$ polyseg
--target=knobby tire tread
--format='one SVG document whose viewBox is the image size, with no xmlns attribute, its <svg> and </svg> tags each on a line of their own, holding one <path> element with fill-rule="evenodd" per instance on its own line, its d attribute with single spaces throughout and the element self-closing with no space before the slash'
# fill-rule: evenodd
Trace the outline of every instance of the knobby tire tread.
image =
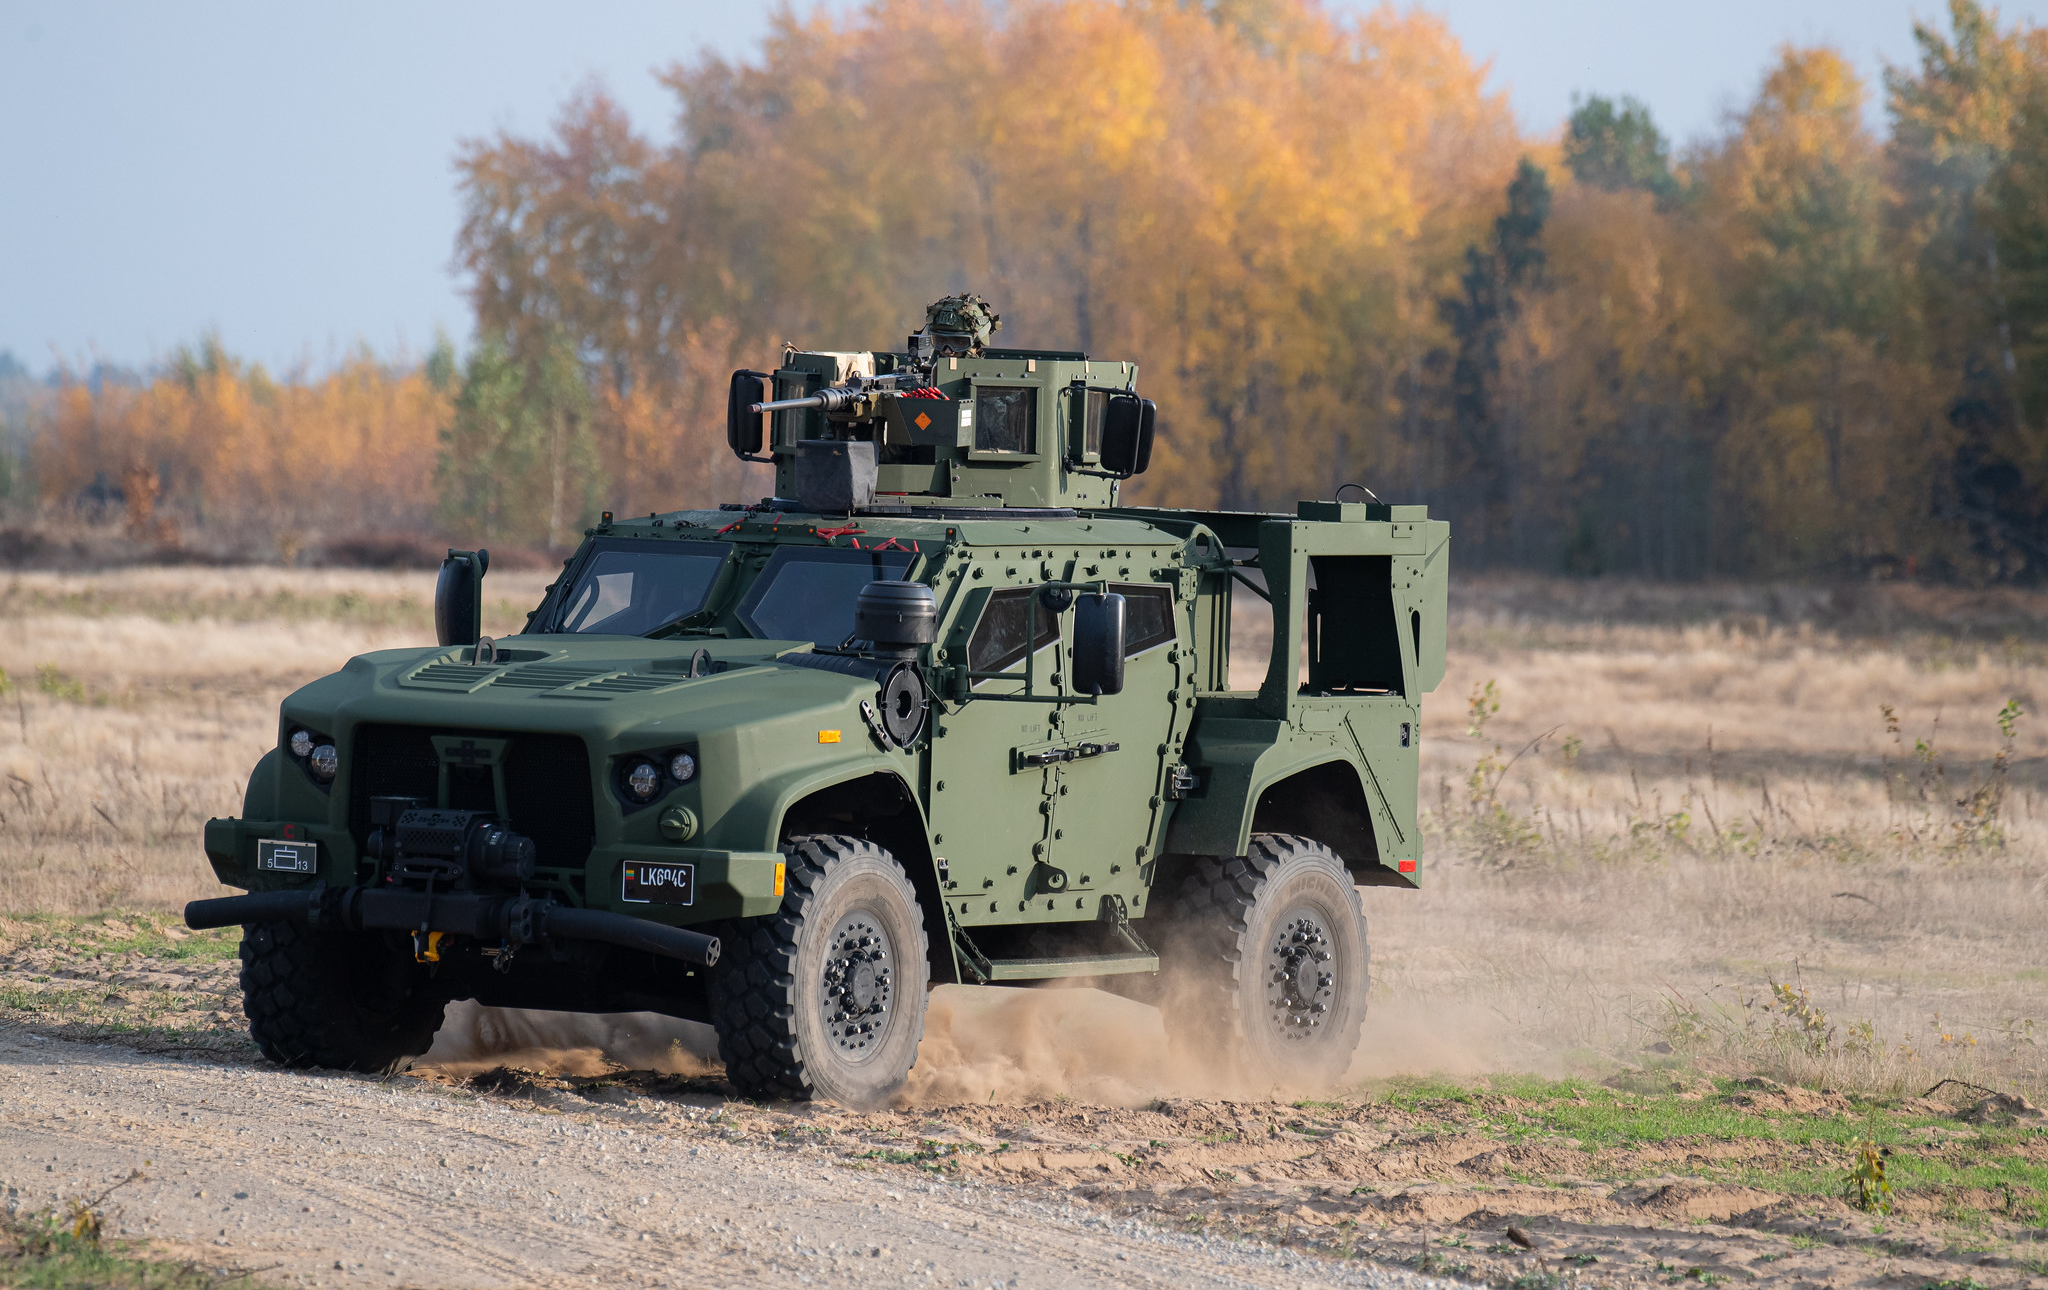
<svg viewBox="0 0 2048 1290">
<path fill-rule="evenodd" d="M 1245 857 L 1197 856 L 1174 905 L 1174 924 L 1190 951 L 1189 965 L 1214 1014 L 1225 1022 L 1224 1041 L 1237 1051 L 1249 1042 L 1241 1012 L 1233 1003 L 1241 995 L 1240 985 L 1256 988 L 1259 983 L 1243 981 L 1245 971 L 1258 972 L 1256 948 L 1249 943 L 1251 915 L 1263 885 L 1284 862 L 1303 851 L 1330 851 L 1324 844 L 1292 834 L 1262 833 L 1251 835 Z M 1369 980 L 1370 940 L 1361 936 L 1362 972 Z M 1206 1044 L 1210 1037 L 1190 1035 L 1176 1039 Z"/>
<path fill-rule="evenodd" d="M 712 976 L 711 1008 L 727 1077 L 744 1096 L 756 1099 L 808 1100 L 816 1093 L 798 1046 L 796 1011 L 801 1002 L 796 975 L 799 936 L 819 901 L 818 890 L 831 868 L 864 852 L 887 852 L 864 839 L 843 835 L 818 835 L 795 839 L 786 847 L 784 906 L 774 915 L 727 924 L 721 962 L 730 966 Z M 922 945 L 900 951 L 925 953 Z"/>
<path fill-rule="evenodd" d="M 424 1051 L 430 1043 L 434 1026 L 422 1027 L 406 1014 L 366 1052 L 366 1036 L 353 1032 L 352 1019 L 335 1015 L 334 982 L 328 978 L 335 970 L 334 956 L 316 941 L 317 934 L 291 921 L 247 925 L 239 950 L 241 985 L 252 1037 L 266 1058 L 288 1068 L 318 1067 L 355 1070 L 377 1070 Z"/>
</svg>

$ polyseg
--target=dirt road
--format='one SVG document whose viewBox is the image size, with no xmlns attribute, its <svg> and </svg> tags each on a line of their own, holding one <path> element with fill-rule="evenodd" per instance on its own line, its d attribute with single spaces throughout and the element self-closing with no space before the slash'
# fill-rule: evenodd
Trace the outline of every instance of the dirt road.
<svg viewBox="0 0 2048 1290">
<path fill-rule="evenodd" d="M 555 1286 L 573 1280 L 605 1285 L 1264 1286 L 1337 1285 L 1413 1290 L 1450 1284 L 1396 1268 L 1336 1264 L 1257 1244 L 1179 1233 L 1026 1197 L 1000 1186 L 863 1170 L 792 1135 L 783 1146 L 728 1141 L 719 1097 L 627 1098 L 574 1111 L 506 1101 L 429 1083 L 298 1073 L 53 1040 L 10 1027 L 0 1031 L 0 1192 L 11 1205 L 31 1208 L 96 1191 L 138 1169 L 144 1175 L 116 1193 L 114 1229 L 213 1264 L 268 1269 L 262 1279 L 300 1284 L 465 1287 Z"/>
</svg>

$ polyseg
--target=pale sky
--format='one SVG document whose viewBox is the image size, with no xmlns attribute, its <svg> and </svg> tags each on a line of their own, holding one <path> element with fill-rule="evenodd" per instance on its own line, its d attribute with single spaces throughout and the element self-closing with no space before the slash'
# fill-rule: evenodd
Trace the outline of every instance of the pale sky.
<svg viewBox="0 0 2048 1290">
<path fill-rule="evenodd" d="M 519 0 L 265 4 L 5 0 L 0 5 L 0 347 L 40 372 L 58 358 L 145 366 L 212 329 L 232 351 L 281 368 L 326 366 L 360 342 L 387 356 L 423 352 L 439 329 L 466 340 L 470 315 L 450 263 L 458 216 L 451 162 L 459 141 L 500 129 L 540 134 L 571 90 L 595 77 L 626 107 L 641 131 L 666 139 L 674 106 L 652 72 L 707 47 L 741 58 L 757 46 L 772 8 L 765 0 L 606 0 L 574 6 Z M 1716 2 L 1428 0 L 1420 6 L 1443 15 L 1532 133 L 1555 132 L 1577 93 L 1635 94 L 1677 142 L 1711 130 L 1753 91 L 1776 46 L 1786 42 L 1835 44 L 1876 84 L 1883 63 L 1912 61 L 1911 20 L 1947 12 L 1929 0 L 1720 0 Z M 2048 20 L 2048 0 L 2013 0 L 2001 7 L 2006 19 Z"/>
</svg>

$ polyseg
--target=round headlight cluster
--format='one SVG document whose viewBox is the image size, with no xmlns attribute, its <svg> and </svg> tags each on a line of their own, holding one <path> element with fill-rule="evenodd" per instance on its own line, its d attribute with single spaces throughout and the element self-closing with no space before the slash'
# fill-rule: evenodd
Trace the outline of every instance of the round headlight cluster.
<svg viewBox="0 0 2048 1290">
<path fill-rule="evenodd" d="M 323 743 L 315 746 L 311 751 L 307 759 L 307 764 L 317 778 L 323 781 L 332 781 L 338 773 L 339 761 L 337 748 L 332 743 Z"/>
<path fill-rule="evenodd" d="M 635 763 L 625 775 L 625 784 L 627 791 L 635 800 L 644 802 L 651 800 L 661 788 L 661 773 L 653 763 L 644 760 Z"/>
<path fill-rule="evenodd" d="M 693 779 L 697 771 L 696 758 L 689 751 L 674 753 L 669 762 L 669 773 L 678 783 L 686 783 Z"/>
<path fill-rule="evenodd" d="M 315 783 L 324 788 L 336 778 L 339 768 L 339 754 L 334 742 L 330 736 L 302 727 L 291 728 L 285 740 L 285 749 Z"/>
</svg>

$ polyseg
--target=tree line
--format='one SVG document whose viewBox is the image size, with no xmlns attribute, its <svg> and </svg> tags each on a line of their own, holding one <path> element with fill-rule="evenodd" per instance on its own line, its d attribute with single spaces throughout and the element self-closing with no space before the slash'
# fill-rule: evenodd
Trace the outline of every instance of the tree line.
<svg viewBox="0 0 2048 1290">
<path fill-rule="evenodd" d="M 139 390 L 64 389 L 35 438 L 31 470 L 46 504 L 72 496 L 115 464 L 160 477 L 163 504 L 186 514 L 326 509 L 322 523 L 429 523 L 495 540 L 563 544 L 600 506 L 625 513 L 761 494 L 768 481 L 724 452 L 721 422 L 725 373 L 771 362 L 785 341 L 807 348 L 897 347 L 937 296 L 980 290 L 1004 313 L 1004 342 L 1136 359 L 1162 428 L 1152 471 L 1128 491 L 1135 502 L 1271 509 L 1357 481 L 1388 500 L 1423 500 L 1456 524 L 1461 563 L 1654 576 L 1913 573 L 1975 581 L 2034 581 L 2048 574 L 2048 34 L 1963 0 L 1915 32 L 1917 59 L 1867 86 L 1836 50 L 1786 47 L 1719 131 L 1675 147 L 1634 99 L 1586 97 L 1552 138 L 1527 138 L 1441 21 L 1416 11 L 1336 15 L 1307 0 L 874 0 L 856 11 L 783 15 L 752 57 L 682 61 L 662 74 L 679 107 L 668 138 L 643 136 L 600 91 L 578 93 L 542 139 L 503 133 L 466 144 L 457 158 L 464 217 L 455 250 L 473 288 L 478 343 L 404 367 L 362 360 L 318 381 L 276 383 L 220 354 L 192 356 Z"/>
</svg>

